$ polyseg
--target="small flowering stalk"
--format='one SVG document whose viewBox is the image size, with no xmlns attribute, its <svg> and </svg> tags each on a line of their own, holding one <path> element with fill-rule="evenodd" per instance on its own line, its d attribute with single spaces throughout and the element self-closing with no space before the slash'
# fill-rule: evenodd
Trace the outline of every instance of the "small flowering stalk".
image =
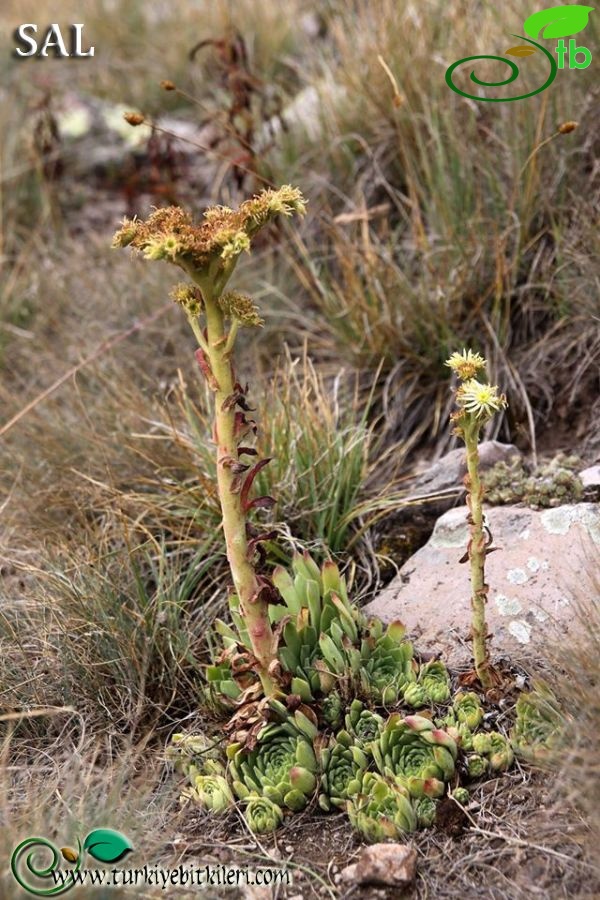
<svg viewBox="0 0 600 900">
<path fill-rule="evenodd" d="M 218 206 L 207 210 L 201 223 L 193 224 L 190 215 L 179 207 L 159 208 L 145 221 L 126 220 L 112 241 L 115 247 L 131 246 L 147 259 L 168 261 L 181 268 L 192 282 L 175 287 L 172 297 L 184 310 L 199 346 L 195 356 L 215 398 L 214 440 L 217 446 L 217 476 L 227 554 L 241 613 L 245 623 L 255 659 L 255 667 L 267 697 L 276 692 L 277 646 L 268 615 L 269 580 L 257 573 L 254 559 L 260 535 L 249 540 L 248 513 L 254 508 L 271 506 L 275 501 L 271 497 L 248 498 L 254 478 L 268 460 L 262 460 L 251 466 L 242 457 L 257 455 L 253 447 L 244 446 L 244 439 L 256 432 L 255 422 L 247 417 L 246 389 L 236 380 L 232 363 L 235 342 L 240 326 L 262 326 L 258 310 L 250 298 L 235 291 L 224 292 L 241 252 L 249 251 L 253 235 L 278 215 L 304 214 L 305 200 L 297 189 L 285 185 L 277 190 L 267 190 L 240 205 L 238 211 Z"/>
<path fill-rule="evenodd" d="M 457 410 L 451 414 L 451 420 L 454 424 L 454 434 L 462 438 L 465 444 L 468 474 L 465 478 L 470 533 L 467 554 L 470 566 L 472 621 L 471 627 L 475 668 L 478 677 L 484 689 L 489 690 L 493 685 L 488 648 L 488 635 L 485 611 L 489 586 L 485 583 L 485 556 L 489 549 L 483 519 L 483 486 L 480 479 L 478 446 L 481 429 L 494 414 L 508 406 L 505 396 L 498 393 L 498 387 L 479 381 L 477 376 L 486 370 L 486 359 L 470 350 L 465 350 L 461 353 L 453 353 L 446 364 L 455 372 L 461 382 L 456 392 Z"/>
</svg>

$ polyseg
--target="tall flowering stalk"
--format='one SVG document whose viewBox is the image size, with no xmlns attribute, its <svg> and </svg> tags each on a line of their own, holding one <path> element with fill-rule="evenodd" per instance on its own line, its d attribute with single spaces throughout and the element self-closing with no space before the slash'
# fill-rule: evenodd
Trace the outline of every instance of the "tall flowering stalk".
<svg viewBox="0 0 600 900">
<path fill-rule="evenodd" d="M 461 381 L 455 396 L 457 408 L 451 415 L 454 431 L 465 443 L 468 474 L 465 478 L 470 536 L 467 553 L 470 567 L 472 620 L 471 627 L 475 669 L 482 686 L 488 691 L 493 685 L 488 648 L 488 633 L 486 619 L 486 607 L 488 586 L 485 582 L 485 557 L 489 548 L 483 518 L 483 487 L 480 476 L 478 447 L 481 430 L 494 414 L 508 406 L 505 396 L 499 393 L 498 387 L 479 380 L 480 374 L 485 372 L 486 360 L 469 349 L 460 353 L 453 353 L 446 363 Z"/>
<path fill-rule="evenodd" d="M 250 250 L 251 240 L 262 227 L 279 215 L 304 214 L 305 202 L 299 190 L 288 186 L 266 191 L 245 202 L 236 210 L 221 206 L 208 209 L 201 223 L 194 225 L 190 215 L 179 207 L 158 208 L 146 221 L 126 220 L 112 241 L 115 247 L 131 246 L 149 260 L 167 260 L 186 272 L 190 282 L 175 287 L 171 297 L 183 308 L 199 345 L 196 358 L 214 396 L 214 440 L 217 446 L 217 476 L 228 562 L 255 659 L 255 667 L 267 696 L 275 692 L 274 672 L 277 666 L 277 646 L 268 615 L 269 581 L 257 572 L 254 557 L 260 536 L 249 537 L 247 518 L 251 509 L 270 506 L 275 501 L 271 497 L 248 498 L 254 478 L 268 460 L 262 460 L 251 466 L 241 457 L 256 456 L 254 448 L 244 445 L 244 440 L 257 430 L 254 421 L 247 417 L 246 389 L 236 380 L 232 361 L 235 342 L 240 326 L 259 326 L 263 324 L 257 308 L 249 297 L 225 289 L 241 253 Z"/>
</svg>

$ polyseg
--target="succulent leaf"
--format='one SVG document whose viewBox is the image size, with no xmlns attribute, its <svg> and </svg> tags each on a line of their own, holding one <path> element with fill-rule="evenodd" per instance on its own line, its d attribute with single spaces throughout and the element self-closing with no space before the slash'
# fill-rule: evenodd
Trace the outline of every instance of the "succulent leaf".
<svg viewBox="0 0 600 900">
<path fill-rule="evenodd" d="M 531 692 L 525 692 L 520 695 L 516 705 L 516 720 L 511 733 L 511 743 L 518 756 L 531 763 L 541 763 L 551 760 L 559 747 L 564 735 L 565 719 L 553 694 L 545 684 L 538 681 Z"/>
<path fill-rule="evenodd" d="M 454 696 L 453 703 L 453 710 L 458 722 L 465 725 L 473 732 L 483 721 L 483 710 L 477 694 L 473 692 L 459 692 Z"/>
<path fill-rule="evenodd" d="M 433 660 L 421 666 L 418 681 L 422 686 L 426 696 L 432 703 L 444 703 L 450 696 L 450 681 L 447 669 L 441 661 Z"/>
<path fill-rule="evenodd" d="M 349 799 L 347 803 L 347 812 L 352 825 L 357 829 L 368 842 L 375 843 L 388 839 L 396 839 L 415 830 L 417 826 L 417 818 L 406 789 L 396 783 L 385 779 L 377 773 L 369 772 L 363 775 L 360 785 L 360 792 Z"/>
<path fill-rule="evenodd" d="M 265 796 L 249 795 L 245 801 L 246 805 L 244 813 L 244 817 L 251 831 L 258 834 L 270 833 L 276 830 L 283 820 L 283 813 L 280 806 Z"/>
<path fill-rule="evenodd" d="M 269 725 L 260 732 L 256 746 L 253 750 L 247 751 L 238 744 L 228 747 L 229 771 L 235 793 L 242 800 L 251 793 L 267 798 L 279 806 L 293 804 L 294 811 L 304 807 L 316 786 L 317 761 L 311 743 L 297 725 L 300 720 L 307 730 L 316 731 L 314 725 L 297 709 L 295 720 Z"/>
<path fill-rule="evenodd" d="M 381 774 L 393 777 L 401 784 L 407 787 L 412 796 L 418 798 L 425 796 L 440 797 L 444 791 L 444 783 L 454 775 L 457 746 L 453 739 L 445 732 L 440 729 L 436 729 L 433 722 L 423 717 L 413 716 L 403 718 L 398 715 L 391 715 L 377 740 L 370 745 L 377 767 Z"/>
</svg>

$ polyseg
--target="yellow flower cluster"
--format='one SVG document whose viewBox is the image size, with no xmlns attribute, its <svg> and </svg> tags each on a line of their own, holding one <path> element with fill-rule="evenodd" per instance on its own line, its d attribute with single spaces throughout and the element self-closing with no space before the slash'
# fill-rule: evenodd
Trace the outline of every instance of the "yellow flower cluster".
<svg viewBox="0 0 600 900">
<path fill-rule="evenodd" d="M 481 382 L 474 376 L 485 371 L 487 362 L 481 355 L 469 349 L 464 349 L 461 353 L 457 352 L 453 353 L 446 363 L 457 375 L 461 382 L 456 392 L 456 401 L 458 409 L 451 417 L 453 421 L 457 422 L 469 415 L 481 420 L 489 419 L 497 412 L 507 407 L 507 402 L 504 394 L 500 394 L 497 386 Z"/>
<path fill-rule="evenodd" d="M 458 376 L 462 380 L 467 380 L 472 378 L 477 375 L 479 371 L 485 370 L 486 364 L 486 360 L 481 356 L 473 351 L 464 349 L 462 353 L 454 352 L 447 361 L 446 365 L 452 369 Z"/>
<path fill-rule="evenodd" d="M 178 207 L 168 207 L 155 210 L 145 222 L 135 219 L 126 219 L 113 237 L 113 248 L 130 246 L 151 260 L 164 259 L 186 268 L 191 267 L 202 272 L 216 261 L 231 262 L 250 247 L 250 240 L 257 231 L 278 215 L 305 214 L 306 203 L 300 191 L 286 184 L 277 190 L 266 190 L 241 204 L 237 211 L 221 205 L 207 210 L 200 224 L 194 224 L 189 213 Z"/>
<path fill-rule="evenodd" d="M 238 321 L 241 325 L 250 326 L 263 326 L 264 320 L 260 317 L 258 308 L 248 296 L 236 291 L 230 291 L 219 298 L 219 304 L 224 314 L 229 317 Z"/>
<path fill-rule="evenodd" d="M 170 297 L 181 306 L 192 316 L 199 316 L 202 311 L 204 306 L 201 292 L 199 288 L 184 283 L 180 283 L 174 287 L 170 293 Z"/>
<path fill-rule="evenodd" d="M 494 413 L 506 408 L 507 402 L 504 394 L 499 394 L 497 386 L 479 382 L 475 379 L 471 379 L 460 385 L 456 394 L 457 405 L 466 412 L 474 415 L 478 418 L 490 418 Z"/>
</svg>

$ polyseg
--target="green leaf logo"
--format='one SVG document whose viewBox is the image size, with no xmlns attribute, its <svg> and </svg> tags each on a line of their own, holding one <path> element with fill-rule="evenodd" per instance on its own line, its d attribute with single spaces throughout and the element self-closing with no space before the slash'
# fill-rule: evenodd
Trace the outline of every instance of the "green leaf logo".
<svg viewBox="0 0 600 900">
<path fill-rule="evenodd" d="M 524 23 L 524 32 L 534 39 L 541 37 L 548 39 L 554 39 L 577 34 L 587 26 L 589 18 L 589 13 L 595 8 L 577 4 L 562 6 L 558 6 L 540 11 L 527 18 Z"/>
<path fill-rule="evenodd" d="M 98 861 L 110 863 L 118 861 L 123 858 L 126 853 L 134 849 L 129 839 L 119 832 L 111 829 L 96 829 L 88 834 L 82 848 Z"/>
</svg>

